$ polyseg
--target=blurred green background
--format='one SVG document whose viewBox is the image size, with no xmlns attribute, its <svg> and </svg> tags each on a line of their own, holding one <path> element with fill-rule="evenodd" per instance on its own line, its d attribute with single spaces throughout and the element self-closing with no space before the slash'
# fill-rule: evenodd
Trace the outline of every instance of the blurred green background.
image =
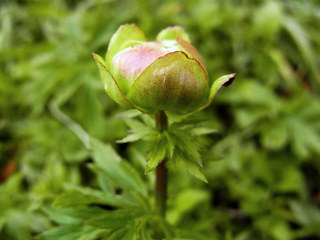
<svg viewBox="0 0 320 240">
<path fill-rule="evenodd" d="M 112 144 L 119 154 L 130 161 L 138 154 L 134 145 L 114 143 L 127 134 L 127 126 L 116 115 L 122 111 L 104 92 L 96 65 L 90 53 L 105 54 L 110 37 L 122 23 L 136 23 L 152 40 L 160 30 L 168 26 L 181 25 L 190 35 L 193 43 L 205 60 L 211 81 L 221 75 L 236 72 L 238 77 L 230 87 L 222 89 L 211 106 L 197 116 L 218 130 L 200 142 L 205 163 L 203 170 L 210 183 L 206 184 L 183 173 L 170 175 L 168 218 L 173 225 L 200 234 L 194 239 L 236 239 L 315 240 L 320 238 L 320 30 L 320 2 L 315 0 L 304 1 L 298 0 L 271 1 L 267 0 L 187 0 L 183 1 L 127 0 L 90 0 L 74 1 L 52 0 L 1 0 L 0 6 L 0 240 L 28 240 L 56 225 L 43 210 L 43 206 L 50 205 L 55 196 L 64 191 L 66 183 L 81 186 L 92 186 L 94 175 L 86 166 L 93 159 L 75 133 L 80 126 L 93 137 Z"/>
</svg>

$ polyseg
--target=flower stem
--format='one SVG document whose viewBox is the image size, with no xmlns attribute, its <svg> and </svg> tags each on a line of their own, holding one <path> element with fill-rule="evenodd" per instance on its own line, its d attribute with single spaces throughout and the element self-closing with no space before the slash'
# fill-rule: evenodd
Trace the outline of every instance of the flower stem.
<svg viewBox="0 0 320 240">
<path fill-rule="evenodd" d="M 159 215 L 163 217 L 165 217 L 166 210 L 167 190 L 167 181 L 168 181 L 167 177 L 166 158 L 164 160 L 159 163 L 156 169 L 156 194 L 155 199 L 156 209 Z M 161 132 L 167 130 L 168 126 L 168 122 L 167 117 L 164 111 L 160 111 L 155 117 L 156 121 L 156 125 L 157 129 Z"/>
</svg>

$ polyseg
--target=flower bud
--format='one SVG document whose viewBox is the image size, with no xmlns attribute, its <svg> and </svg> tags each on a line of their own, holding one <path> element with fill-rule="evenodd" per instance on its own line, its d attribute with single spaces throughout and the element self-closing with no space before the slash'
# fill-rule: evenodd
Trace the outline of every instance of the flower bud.
<svg viewBox="0 0 320 240">
<path fill-rule="evenodd" d="M 189 37 L 183 29 L 179 27 L 170 27 L 163 30 L 159 33 L 156 41 L 146 41 L 144 34 L 136 25 L 131 24 L 121 26 L 111 39 L 105 60 L 97 54 L 93 54 L 100 70 L 102 80 L 107 94 L 115 101 L 124 107 L 136 108 L 143 112 L 151 114 L 163 111 L 173 115 L 185 115 L 199 110 L 210 104 L 214 96 L 221 86 L 231 82 L 236 74 L 226 75 L 216 80 L 210 88 L 209 84 L 207 71 L 203 60 L 197 50 L 191 45 Z"/>
</svg>

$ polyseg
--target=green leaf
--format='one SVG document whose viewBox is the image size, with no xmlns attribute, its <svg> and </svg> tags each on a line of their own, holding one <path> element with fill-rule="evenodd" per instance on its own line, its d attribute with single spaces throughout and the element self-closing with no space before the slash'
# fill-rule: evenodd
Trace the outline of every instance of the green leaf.
<svg viewBox="0 0 320 240">
<path fill-rule="evenodd" d="M 118 114 L 117 115 L 118 117 L 125 118 L 133 118 L 138 116 L 142 114 L 141 112 L 135 109 L 131 109 L 126 111 L 125 111 Z"/>
<path fill-rule="evenodd" d="M 206 183 L 208 183 L 208 181 L 204 174 L 201 171 L 199 166 L 193 162 L 189 161 L 184 161 L 183 164 L 187 171 L 192 175 L 202 181 Z"/>
<path fill-rule="evenodd" d="M 136 239 L 135 236 L 136 229 L 134 224 L 128 224 L 127 226 L 120 229 L 111 234 L 106 240 L 129 240 Z"/>
<path fill-rule="evenodd" d="M 290 208 L 292 209 L 294 216 L 298 222 L 304 225 L 319 224 L 320 224 L 320 211 L 317 207 L 307 203 L 296 201 L 291 201 L 290 204 Z"/>
<path fill-rule="evenodd" d="M 201 166 L 202 166 L 201 157 L 198 151 L 198 147 L 197 146 L 192 139 L 192 136 L 186 131 L 184 131 L 180 129 L 174 128 L 169 131 L 170 137 L 174 142 L 176 146 L 178 146 L 181 151 L 185 153 L 185 155 L 189 156 L 192 160 L 196 162 Z"/>
<path fill-rule="evenodd" d="M 98 229 L 91 228 L 93 229 L 81 234 L 81 238 L 80 236 L 77 240 L 93 240 L 100 239 L 98 238 L 104 236 L 107 232 L 106 230 Z"/>
<path fill-rule="evenodd" d="M 275 150 L 276 150 L 280 149 L 284 147 L 288 141 L 288 130 L 285 121 L 279 121 L 277 122 L 273 122 L 272 125 L 268 125 L 262 130 L 261 141 L 264 147 L 268 149 Z"/>
<path fill-rule="evenodd" d="M 65 225 L 53 228 L 47 231 L 38 237 L 37 239 L 42 240 L 74 240 L 78 239 L 79 236 L 80 238 L 81 233 L 79 233 L 79 230 L 81 227 L 80 223 L 79 225 Z"/>
<path fill-rule="evenodd" d="M 193 127 L 195 128 L 191 129 L 190 134 L 194 136 L 199 136 L 206 135 L 214 133 L 217 133 L 218 131 L 218 130 L 214 128 L 202 127 Z"/>
<path fill-rule="evenodd" d="M 65 207 L 69 207 L 93 204 L 104 204 L 114 206 L 121 206 L 130 205 L 130 202 L 129 202 L 122 198 L 122 196 L 110 193 L 108 194 L 101 191 L 88 188 L 72 186 L 68 186 L 70 190 L 63 193 L 56 198 L 53 204 L 53 206 L 60 208 Z"/>
<path fill-rule="evenodd" d="M 99 171 L 96 171 L 98 184 L 102 191 L 106 193 L 113 193 L 114 191 L 114 189 L 111 182 L 104 176 L 100 174 L 99 175 Z M 95 171 L 95 169 L 91 167 L 92 170 Z"/>
<path fill-rule="evenodd" d="M 91 143 L 93 152 L 94 159 L 97 165 L 106 175 L 108 177 L 119 184 L 119 186 L 124 188 L 133 190 L 139 192 L 143 196 L 147 196 L 147 191 L 144 183 L 139 175 L 133 167 L 129 164 L 121 159 L 116 152 L 112 149 L 110 145 L 106 145 L 95 139 L 91 139 Z"/>
<path fill-rule="evenodd" d="M 252 79 L 254 80 L 246 80 L 240 81 L 236 83 L 235 87 L 228 89 L 228 96 L 222 96 L 222 100 L 226 100 L 230 103 L 239 105 L 240 104 L 245 104 L 254 106 L 265 107 L 269 107 L 273 109 L 278 109 L 276 108 L 281 107 L 281 103 L 274 93 L 273 93 L 271 89 L 267 88 L 261 84 L 260 84 L 258 80 Z"/>
<path fill-rule="evenodd" d="M 209 199 L 209 195 L 207 191 L 196 189 L 186 189 L 177 194 L 175 198 L 171 200 L 173 206 L 168 212 L 168 216 L 167 218 L 169 222 L 175 225 L 176 225 L 183 216 L 183 215 L 192 210 L 198 205 L 202 202 L 206 201 Z M 185 200 L 188 199 L 188 201 Z"/>
<path fill-rule="evenodd" d="M 137 141 L 141 139 L 150 140 L 153 138 L 157 135 L 157 131 L 153 128 L 149 126 L 148 126 L 141 122 L 133 119 L 125 119 L 126 124 L 129 126 L 132 133 L 122 139 L 117 141 L 118 143 L 122 143 L 133 142 Z"/>
<path fill-rule="evenodd" d="M 60 224 L 71 224 L 75 225 L 77 224 L 81 224 L 86 220 L 91 218 L 92 217 L 102 213 L 104 210 L 100 208 L 96 207 L 85 207 L 81 206 L 79 207 L 64 209 L 60 209 L 49 207 L 44 207 L 43 209 L 45 213 L 49 215 L 52 220 Z"/>
<path fill-rule="evenodd" d="M 312 153 L 310 152 L 314 152 L 320 155 L 320 137 L 314 129 L 309 125 L 304 122 L 300 119 L 295 117 L 291 117 L 289 122 L 287 120 L 288 127 L 291 131 L 289 132 L 291 137 L 291 143 L 294 151 L 298 156 L 302 158 L 307 158 Z"/>
<path fill-rule="evenodd" d="M 189 155 L 182 151 L 178 148 L 176 148 L 174 152 L 174 154 L 171 160 L 172 161 L 178 165 L 173 165 L 172 163 L 170 164 L 174 166 L 174 170 L 175 169 L 179 168 L 187 170 L 190 174 L 202 181 L 206 183 L 207 183 L 207 180 L 203 173 L 201 172 L 200 167 L 197 163 L 192 160 L 194 159 L 190 159 L 190 155 Z"/>
<path fill-rule="evenodd" d="M 106 238 L 103 240 L 123 240 L 128 233 L 128 229 L 125 227 L 118 229 L 115 231 L 110 235 Z"/>
<path fill-rule="evenodd" d="M 125 208 L 123 209 L 115 210 L 106 212 L 89 219 L 85 224 L 96 227 L 106 229 L 117 229 L 121 228 L 125 226 L 131 221 L 132 221 L 136 218 L 143 216 L 144 214 L 140 209 L 134 208 Z"/>
<path fill-rule="evenodd" d="M 171 138 L 169 133 L 167 132 L 169 131 L 165 131 L 164 134 L 163 132 L 167 146 L 167 151 L 169 159 L 170 157 L 171 159 L 174 153 L 175 148 L 175 144 L 172 138 Z"/>
<path fill-rule="evenodd" d="M 159 134 L 157 138 L 155 140 L 150 143 L 147 158 L 148 159 L 147 161 L 146 170 L 145 168 L 146 173 L 150 172 L 152 170 L 156 167 L 157 167 L 160 162 L 164 160 L 167 154 L 168 145 L 167 138 L 163 135 L 165 134 Z"/>
<path fill-rule="evenodd" d="M 42 240 L 95 240 L 99 237 L 103 236 L 107 233 L 106 230 L 100 229 L 96 229 L 90 226 L 84 226 L 81 224 L 77 225 L 65 225 L 53 228 L 40 235 L 37 239 Z"/>
</svg>

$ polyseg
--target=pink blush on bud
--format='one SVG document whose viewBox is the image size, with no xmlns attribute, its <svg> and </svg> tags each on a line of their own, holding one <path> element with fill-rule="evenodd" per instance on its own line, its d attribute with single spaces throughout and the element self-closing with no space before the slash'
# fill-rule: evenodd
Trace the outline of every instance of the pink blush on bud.
<svg viewBox="0 0 320 240">
<path fill-rule="evenodd" d="M 156 60 L 160 57 L 168 53 L 169 51 L 161 46 L 151 43 L 146 44 L 139 44 L 132 47 L 126 49 L 118 53 L 114 58 L 111 66 L 112 72 L 117 73 L 115 77 L 117 80 L 122 81 L 122 79 L 126 79 L 126 83 L 122 83 L 125 88 L 126 89 L 122 89 L 126 92 L 137 78 L 141 75 L 144 70 Z"/>
</svg>

